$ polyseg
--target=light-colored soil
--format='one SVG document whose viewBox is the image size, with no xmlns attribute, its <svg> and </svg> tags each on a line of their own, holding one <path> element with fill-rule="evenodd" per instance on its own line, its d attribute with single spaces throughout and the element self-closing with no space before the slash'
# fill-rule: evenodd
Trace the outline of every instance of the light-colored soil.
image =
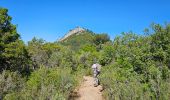
<svg viewBox="0 0 170 100">
<path fill-rule="evenodd" d="M 82 77 L 84 78 L 84 80 L 79 88 L 76 92 L 76 94 L 77 96 L 72 98 L 72 100 L 103 100 L 102 95 L 102 86 L 98 85 L 100 86 L 94 87 L 93 83 L 94 85 L 93 77 L 87 76 Z"/>
</svg>

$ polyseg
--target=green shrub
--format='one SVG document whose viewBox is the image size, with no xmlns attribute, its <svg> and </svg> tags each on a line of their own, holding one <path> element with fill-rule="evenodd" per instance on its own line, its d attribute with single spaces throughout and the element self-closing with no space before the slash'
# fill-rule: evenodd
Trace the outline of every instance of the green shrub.
<svg viewBox="0 0 170 100">
<path fill-rule="evenodd" d="M 71 69 L 69 68 L 48 68 L 42 67 L 36 71 L 32 73 L 28 81 L 27 80 L 27 85 L 25 89 L 23 90 L 22 94 L 22 98 L 25 99 L 36 99 L 40 100 L 45 99 L 59 99 L 59 98 L 63 99 L 67 99 L 69 95 L 70 92 L 74 89 L 77 84 L 77 80 L 75 79 L 76 77 L 72 74 L 71 73 Z"/>
<path fill-rule="evenodd" d="M 15 94 L 15 97 L 19 95 L 18 94 L 22 89 L 23 88 L 25 83 L 25 79 L 22 78 L 20 74 L 18 74 L 18 72 L 3 71 L 1 75 L 0 73 L 0 97 L 3 98 L 9 97 L 9 95 Z"/>
<path fill-rule="evenodd" d="M 170 96 L 170 88 L 169 79 L 166 81 L 163 80 L 158 78 L 158 79 L 155 80 L 151 79 L 147 82 L 144 83 L 142 82 L 143 78 L 144 77 L 138 74 L 129 72 L 130 71 L 125 71 L 124 69 L 113 66 L 104 66 L 106 67 L 102 69 L 102 72 L 100 76 L 101 84 L 103 85 L 104 89 L 104 97 L 108 100 L 148 100 L 152 99 L 157 100 L 155 99 L 162 100 L 168 100 L 168 99 Z"/>
</svg>

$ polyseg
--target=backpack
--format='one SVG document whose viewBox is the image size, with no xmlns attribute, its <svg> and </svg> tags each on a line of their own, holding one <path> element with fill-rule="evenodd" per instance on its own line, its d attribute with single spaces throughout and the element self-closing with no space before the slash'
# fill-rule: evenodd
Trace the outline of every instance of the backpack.
<svg viewBox="0 0 170 100">
<path fill-rule="evenodd" d="M 101 65 L 99 64 L 97 64 L 97 71 L 100 72 L 101 70 Z"/>
</svg>

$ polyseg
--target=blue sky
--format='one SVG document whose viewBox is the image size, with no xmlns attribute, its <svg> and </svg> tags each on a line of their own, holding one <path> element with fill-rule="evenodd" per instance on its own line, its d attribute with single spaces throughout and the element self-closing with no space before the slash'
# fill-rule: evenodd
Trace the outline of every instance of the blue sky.
<svg viewBox="0 0 170 100">
<path fill-rule="evenodd" d="M 144 28 L 149 27 L 152 22 L 163 24 L 166 22 L 170 22 L 170 0 L 0 0 L 0 7 L 4 7 L 9 9 L 9 13 L 13 18 L 12 22 L 18 25 L 17 31 L 21 34 L 22 39 L 26 42 L 30 40 L 35 36 L 36 37 L 45 39 L 47 41 L 52 42 L 62 37 L 67 32 L 71 29 L 79 26 L 87 28 L 97 33 L 108 33 L 112 39 L 116 36 L 123 32 L 132 31 L 142 35 Z"/>
</svg>

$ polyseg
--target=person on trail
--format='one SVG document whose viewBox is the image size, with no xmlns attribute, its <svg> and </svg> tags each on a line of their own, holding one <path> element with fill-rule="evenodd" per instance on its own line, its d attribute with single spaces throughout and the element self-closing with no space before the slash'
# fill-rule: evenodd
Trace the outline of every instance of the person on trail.
<svg viewBox="0 0 170 100">
<path fill-rule="evenodd" d="M 100 64 L 96 63 L 95 62 L 92 66 L 93 73 L 94 81 L 94 85 L 95 87 L 99 85 L 99 81 L 98 76 L 100 74 L 101 66 Z"/>
</svg>

